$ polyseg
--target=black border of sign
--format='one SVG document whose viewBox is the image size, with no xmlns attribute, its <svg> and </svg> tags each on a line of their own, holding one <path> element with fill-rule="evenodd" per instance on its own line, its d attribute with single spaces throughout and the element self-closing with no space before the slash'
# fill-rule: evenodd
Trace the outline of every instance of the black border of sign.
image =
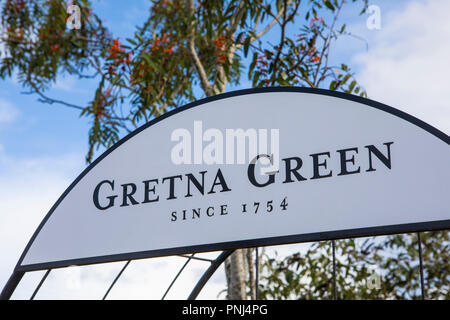
<svg viewBox="0 0 450 320">
<path fill-rule="evenodd" d="M 409 232 L 450 229 L 450 220 L 435 221 L 429 222 L 406 224 L 334 231 L 256 239 L 227 242 L 165 249 L 110 255 L 26 265 L 21 265 L 26 254 L 40 231 L 59 204 L 80 180 L 94 167 L 114 150 L 134 136 L 149 127 L 173 115 L 210 102 L 238 96 L 259 93 L 286 92 L 306 93 L 330 96 L 356 102 L 371 107 L 384 111 L 412 123 L 428 132 L 450 145 L 450 137 L 441 131 L 415 117 L 397 109 L 375 101 L 357 96 L 339 92 L 322 89 L 293 87 L 271 87 L 267 88 L 258 88 L 239 90 L 221 94 L 196 101 L 171 111 L 143 125 L 123 138 L 103 153 L 82 172 L 63 193 L 44 218 L 28 243 L 15 268 L 14 272 L 23 272 L 78 265 L 84 265 L 111 262 L 134 259 L 139 259 L 188 253 L 241 248 L 248 247 L 273 245 L 345 238 L 381 235 Z"/>
</svg>

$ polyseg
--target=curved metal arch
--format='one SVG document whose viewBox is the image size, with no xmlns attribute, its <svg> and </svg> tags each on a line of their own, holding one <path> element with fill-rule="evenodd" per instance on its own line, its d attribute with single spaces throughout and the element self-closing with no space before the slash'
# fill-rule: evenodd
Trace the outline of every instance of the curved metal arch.
<svg viewBox="0 0 450 320">
<path fill-rule="evenodd" d="M 210 267 L 208 268 L 199 280 L 187 300 L 195 300 L 207 282 L 210 278 L 220 266 L 235 250 L 228 250 L 222 252 L 217 258 L 213 260 L 200 258 L 198 260 L 211 263 Z M 187 258 L 186 262 L 185 262 L 169 285 L 163 296 L 161 300 L 165 298 L 175 282 L 191 260 L 194 259 L 195 253 L 189 256 L 183 255 L 179 256 Z M 132 260 L 128 260 L 117 275 L 102 298 L 102 300 L 105 300 L 117 281 L 121 276 Z M 30 300 L 33 300 L 51 271 L 53 269 L 48 269 L 41 280 L 31 296 Z"/>
<path fill-rule="evenodd" d="M 206 271 L 200 279 L 197 284 L 192 291 L 187 300 L 195 300 L 204 286 L 211 277 L 219 267 L 235 250 L 224 250 L 214 261 L 211 265 Z"/>
<path fill-rule="evenodd" d="M 211 266 L 206 270 L 193 289 L 187 300 L 194 300 L 196 299 L 206 283 L 220 266 L 235 250 L 225 250 L 215 260 L 203 259 L 197 259 L 199 260 L 211 262 Z M 425 298 L 425 294 L 422 257 L 422 250 L 421 245 L 420 232 L 417 232 L 418 240 L 419 259 L 420 265 L 419 267 L 421 284 L 421 296 L 424 301 Z M 335 240 L 332 240 L 333 254 L 332 252 L 333 264 L 333 270 L 332 274 L 333 280 L 333 299 L 337 300 L 336 279 L 336 271 L 335 248 Z M 163 300 L 175 282 L 188 264 L 193 258 L 195 254 L 190 255 L 192 256 L 179 255 L 188 259 L 176 275 L 164 294 L 161 300 Z M 132 260 L 128 260 L 114 280 L 105 294 L 102 300 L 105 300 L 114 285 L 130 263 Z M 259 272 L 258 249 L 256 247 L 256 300 L 258 300 L 259 282 L 258 284 Z M 30 300 L 33 300 L 52 269 L 48 269 L 31 296 Z M 16 277 L 23 277 L 20 274 Z M 8 283 L 13 280 L 11 278 Z M 0 297 L 1 301 L 4 297 Z"/>
<path fill-rule="evenodd" d="M 328 96 L 355 102 L 393 115 L 415 125 L 428 132 L 449 145 L 450 145 L 450 137 L 442 131 L 415 117 L 402 111 L 376 101 L 345 93 L 323 89 L 298 87 L 269 87 L 265 88 L 253 88 L 233 91 L 209 97 L 196 101 L 190 103 L 182 107 L 173 110 L 152 120 L 130 133 L 108 149 L 87 167 L 72 183 L 64 192 L 47 214 L 42 221 L 31 238 L 21 256 L 15 268 L 16 270 L 25 271 L 45 269 L 61 267 L 68 265 L 75 265 L 110 262 L 139 258 L 151 257 L 148 252 L 139 252 L 98 257 L 96 259 L 86 258 L 72 260 L 68 261 L 56 262 L 34 265 L 33 269 L 21 267 L 21 264 L 32 244 L 37 236 L 52 214 L 67 195 L 84 176 L 100 162 L 112 152 L 124 143 L 142 131 L 169 117 L 181 112 L 215 101 L 233 97 L 261 93 L 287 92 L 306 93 Z M 440 221 L 438 226 L 431 224 L 420 224 L 420 230 L 425 230 L 431 228 L 435 229 L 444 224 L 447 228 L 450 224 L 450 220 Z M 158 254 L 181 254 L 194 248 L 185 248 L 184 252 L 173 252 L 170 250 L 159 250 Z M 243 246 L 251 246 L 264 245 L 264 243 L 257 243 L 245 242 Z M 419 230 L 417 226 L 408 226 L 408 231 L 414 232 Z M 345 236 L 359 236 L 366 235 L 367 232 L 363 233 L 346 234 Z M 329 239 L 336 238 L 340 238 L 330 233 Z M 308 241 L 315 241 L 316 239 L 309 238 Z M 213 249 L 231 249 L 223 247 Z M 204 248 L 212 249 L 207 244 Z M 286 239 L 286 241 L 295 242 L 291 240 Z M 384 227 L 383 231 L 388 230 Z"/>
<path fill-rule="evenodd" d="M 21 268 L 21 263 L 34 240 L 53 212 L 64 198 L 81 179 L 95 166 L 110 153 L 133 136 L 152 125 L 166 118 L 175 114 L 206 103 L 226 98 L 255 93 L 274 92 L 296 92 L 317 94 L 335 97 L 361 103 L 365 105 L 391 114 L 409 122 L 423 129 L 446 143 L 450 145 L 450 137 L 446 134 L 430 125 L 417 118 L 399 110 L 378 102 L 357 96 L 329 90 L 313 88 L 285 87 L 274 87 L 270 88 L 257 88 L 234 91 L 207 98 L 190 103 L 181 108 L 176 109 L 153 120 L 145 124 L 122 139 L 101 155 L 79 175 L 65 191 L 47 214 L 31 238 L 21 256 L 11 276 L 0 294 L 0 299 L 9 299 L 25 273 L 28 269 Z M 379 235 L 382 234 L 391 234 L 399 232 L 394 226 L 390 226 L 393 228 L 387 228 L 368 230 L 359 230 L 351 234 L 337 233 L 329 232 L 327 238 L 330 239 L 336 239 L 350 236 L 355 237 L 368 235 L 369 232 Z M 447 228 L 450 224 L 450 219 L 436 223 L 425 223 L 408 225 L 400 232 L 423 231 L 429 229 L 433 229 L 437 230 Z M 78 261 L 82 264 L 108 262 L 126 260 L 126 256 L 118 255 L 114 257 L 104 257 L 96 262 L 85 259 L 82 261 Z M 34 266 L 34 270 L 55 268 L 65 266 L 65 264 L 57 263 L 53 263 L 53 265 L 44 265 Z M 269 244 L 263 242 L 257 243 L 243 242 L 239 243 L 246 246 L 253 245 L 260 245 Z M 322 234 L 320 234 L 309 239 L 309 241 L 324 239 Z M 141 253 L 140 258 L 145 257 L 146 253 Z M 128 258 L 138 258 L 138 256 L 132 256 L 128 255 Z M 79 264 L 75 261 L 71 261 L 70 264 Z M 284 241 L 294 242 L 293 240 L 283 239 Z M 300 238 L 296 238 L 295 242 L 299 242 Z"/>
<path fill-rule="evenodd" d="M 20 271 L 14 270 L 12 274 L 5 285 L 1 293 L 0 294 L 0 300 L 6 300 L 10 299 L 16 288 L 25 274 L 25 271 Z"/>
</svg>

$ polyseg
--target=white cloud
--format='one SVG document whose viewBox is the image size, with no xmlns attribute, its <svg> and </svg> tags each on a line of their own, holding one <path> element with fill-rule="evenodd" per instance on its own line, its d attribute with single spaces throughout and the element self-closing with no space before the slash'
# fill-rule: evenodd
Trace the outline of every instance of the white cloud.
<svg viewBox="0 0 450 320">
<path fill-rule="evenodd" d="M 0 98 L 0 123 L 9 123 L 14 121 L 18 117 L 19 113 L 18 109 L 11 103 L 8 101 L 4 99 Z"/>
<path fill-rule="evenodd" d="M 76 84 L 76 79 L 72 76 L 68 76 L 66 77 L 59 77 L 53 85 L 52 88 L 55 89 L 65 91 L 72 91 Z"/>
<path fill-rule="evenodd" d="M 0 220 L 0 250 L 2 254 L 2 262 L 0 266 L 0 288 L 5 283 L 21 254 L 28 240 L 52 204 L 63 191 L 72 177 L 70 173 L 76 165 L 77 161 L 74 156 L 65 156 L 60 158 L 20 159 L 10 156 L 3 150 L 0 154 L 0 201 L 1 205 Z"/>
<path fill-rule="evenodd" d="M 450 20 L 447 15 L 450 10 L 450 1 L 445 0 L 407 1 L 405 7 L 386 12 L 382 10 L 382 30 L 371 32 L 368 51 L 354 56 L 354 60 L 359 66 L 360 71 L 357 75 L 357 79 L 366 89 L 370 98 L 387 104 L 411 114 L 447 133 L 450 132 L 450 95 L 449 82 L 450 65 L 449 61 L 450 53 Z"/>
</svg>

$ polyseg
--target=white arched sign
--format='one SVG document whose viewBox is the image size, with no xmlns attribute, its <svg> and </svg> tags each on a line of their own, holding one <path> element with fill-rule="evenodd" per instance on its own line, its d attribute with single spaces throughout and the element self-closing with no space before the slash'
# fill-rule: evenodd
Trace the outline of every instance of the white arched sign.
<svg viewBox="0 0 450 320">
<path fill-rule="evenodd" d="M 450 224 L 450 159 L 449 136 L 421 121 L 398 110 L 367 99 L 325 90 L 293 88 L 270 88 L 237 91 L 201 100 L 175 110 L 152 121 L 124 138 L 98 158 L 70 186 L 51 209 L 28 244 L 16 268 L 20 272 L 42 269 L 176 254 L 243 247 L 448 228 Z M 249 152 L 244 162 L 239 156 L 239 145 Z"/>
</svg>

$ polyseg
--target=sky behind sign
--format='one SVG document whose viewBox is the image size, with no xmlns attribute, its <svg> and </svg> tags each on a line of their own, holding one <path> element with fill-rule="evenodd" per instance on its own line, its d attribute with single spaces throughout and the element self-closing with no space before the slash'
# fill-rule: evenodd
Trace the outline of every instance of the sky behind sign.
<svg viewBox="0 0 450 320">
<path fill-rule="evenodd" d="M 56 105 L 48 105 L 38 102 L 36 96 L 24 94 L 16 76 L 10 79 L 0 81 L 0 204 L 0 250 L 2 257 L 0 264 L 0 288 L 6 282 L 23 249 L 37 226 L 53 204 L 67 187 L 85 167 L 84 157 L 87 150 L 88 120 L 79 116 L 78 111 Z M 446 133 L 450 134 L 450 91 L 448 85 L 450 46 L 450 21 L 446 16 L 450 9 L 450 2 L 445 0 L 405 1 L 370 1 L 381 8 L 381 30 L 369 30 L 366 25 L 368 14 L 358 16 L 359 8 L 352 8 L 343 13 L 341 20 L 347 23 L 349 31 L 366 41 L 351 37 L 343 38 L 334 47 L 333 61 L 346 63 L 356 71 L 356 78 L 367 91 L 369 98 L 382 102 L 416 116 Z M 96 299 L 102 296 L 123 263 L 53 271 L 37 297 L 42 298 L 89 298 Z M 133 262 L 111 294 L 111 298 L 160 298 L 173 277 L 184 262 L 183 258 L 174 257 Z M 93 1 L 97 13 L 103 18 L 115 37 L 125 38 L 131 35 L 135 26 L 140 24 L 146 18 L 149 8 L 147 0 L 131 1 Z M 80 80 L 70 77 L 60 77 L 49 92 L 50 96 L 83 105 L 92 97 L 95 80 Z M 168 298 L 185 298 L 208 263 L 194 262 Z M 14 297 L 19 298 L 28 298 L 42 275 L 41 271 L 25 276 Z M 219 270 L 204 292 L 202 297 L 215 298 L 221 289 L 225 288 L 223 270 Z M 231 89 L 249 88 L 250 83 L 242 80 L 242 85 Z M 290 252 L 293 247 L 285 247 L 281 251 Z"/>
</svg>

